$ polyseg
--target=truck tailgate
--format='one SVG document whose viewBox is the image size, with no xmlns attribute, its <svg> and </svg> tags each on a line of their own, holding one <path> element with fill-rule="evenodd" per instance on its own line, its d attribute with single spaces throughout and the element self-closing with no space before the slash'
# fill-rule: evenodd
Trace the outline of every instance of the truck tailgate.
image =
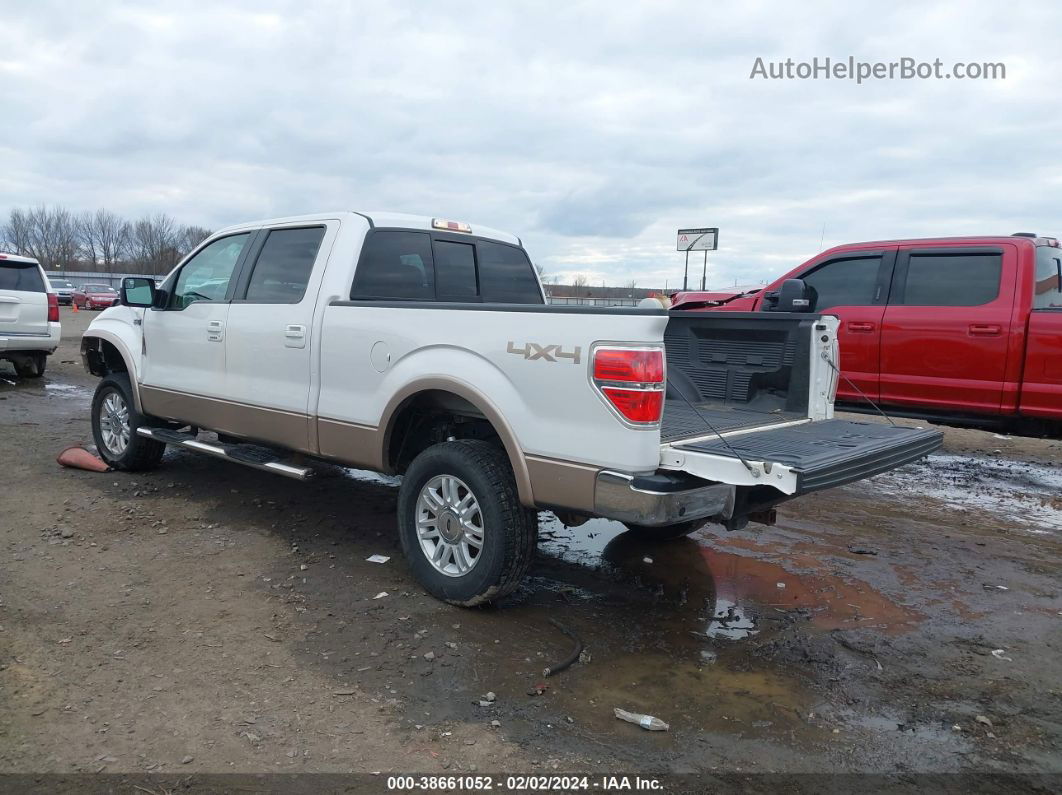
<svg viewBox="0 0 1062 795">
<path fill-rule="evenodd" d="M 830 419 L 750 432 L 728 438 L 725 442 L 716 435 L 662 446 L 662 464 L 665 468 L 682 470 L 701 477 L 711 477 L 723 466 L 745 485 L 770 485 L 787 494 L 801 494 L 832 487 L 874 475 L 918 459 L 938 449 L 943 442 L 940 431 L 902 427 L 876 423 Z M 751 473 L 741 461 L 742 457 L 753 468 Z"/>
</svg>

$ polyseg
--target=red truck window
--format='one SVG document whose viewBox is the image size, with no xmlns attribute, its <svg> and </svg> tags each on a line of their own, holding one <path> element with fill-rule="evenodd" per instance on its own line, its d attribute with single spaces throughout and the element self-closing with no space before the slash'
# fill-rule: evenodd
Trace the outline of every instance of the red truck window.
<svg viewBox="0 0 1062 795">
<path fill-rule="evenodd" d="M 874 304 L 879 270 L 882 260 L 881 256 L 871 256 L 829 261 L 801 278 L 814 289 L 817 297 L 814 311 L 821 312 L 836 306 L 869 306 Z"/>
<path fill-rule="evenodd" d="M 977 306 L 989 303 L 998 297 L 1002 270 L 1002 257 L 1001 253 L 914 253 L 910 255 L 906 280 L 900 300 L 890 302 L 910 306 Z"/>
<path fill-rule="evenodd" d="M 1040 245 L 1037 249 L 1033 309 L 1049 309 L 1062 308 L 1062 249 Z"/>
</svg>

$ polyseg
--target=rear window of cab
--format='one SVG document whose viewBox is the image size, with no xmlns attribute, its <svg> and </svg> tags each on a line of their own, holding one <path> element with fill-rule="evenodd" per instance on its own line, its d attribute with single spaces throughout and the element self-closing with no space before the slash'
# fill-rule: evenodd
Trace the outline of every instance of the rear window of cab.
<svg viewBox="0 0 1062 795">
<path fill-rule="evenodd" d="M 41 275 L 40 268 L 36 263 L 17 262 L 8 260 L 0 260 L 0 289 L 25 292 L 46 292 L 44 281 Z"/>
<path fill-rule="evenodd" d="M 533 267 L 524 250 L 520 247 L 476 237 L 409 230 L 384 230 L 373 230 L 367 235 L 355 273 L 350 296 L 352 300 L 399 300 L 526 304 L 543 304 L 544 300 Z"/>
</svg>

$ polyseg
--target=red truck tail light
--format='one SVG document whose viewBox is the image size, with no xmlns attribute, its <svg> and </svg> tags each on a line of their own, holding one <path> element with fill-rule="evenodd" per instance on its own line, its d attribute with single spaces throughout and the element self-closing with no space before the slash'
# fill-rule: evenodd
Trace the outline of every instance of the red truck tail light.
<svg viewBox="0 0 1062 795">
<path fill-rule="evenodd" d="M 60 322 L 58 299 L 56 294 L 51 292 L 47 294 L 48 309 L 47 318 L 48 322 Z"/>
<path fill-rule="evenodd" d="M 593 382 L 605 399 L 628 422 L 636 424 L 654 424 L 659 422 L 662 414 L 665 382 L 663 350 L 656 348 L 638 348 L 600 347 L 595 349 L 593 359 Z"/>
</svg>

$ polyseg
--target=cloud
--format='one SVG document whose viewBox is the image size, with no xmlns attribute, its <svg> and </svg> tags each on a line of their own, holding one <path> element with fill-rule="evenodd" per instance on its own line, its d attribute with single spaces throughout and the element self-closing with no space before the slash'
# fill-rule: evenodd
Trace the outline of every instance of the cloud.
<svg viewBox="0 0 1062 795">
<path fill-rule="evenodd" d="M 945 3 L 911 6 L 752 3 L 726 6 L 681 1 L 638 5 L 451 2 L 446 5 L 249 2 L 95 4 L 76 9 L 51 1 L 5 7 L 5 47 L 0 56 L 0 209 L 41 202 L 138 214 L 163 210 L 186 222 L 215 227 L 252 218 L 339 208 L 381 207 L 458 218 L 515 231 L 548 273 L 654 286 L 681 278 L 683 256 L 673 250 L 674 230 L 681 226 L 719 225 L 721 249 L 709 256 L 710 283 L 752 282 L 779 274 L 828 245 L 855 240 L 962 233 L 1056 232 L 1062 117 L 1053 106 L 1062 57 L 1053 35 L 1029 35 L 1058 28 L 1062 10 L 1043 4 Z M 1008 69 L 1006 81 L 766 81 L 749 79 L 753 61 L 849 57 L 866 60 L 1003 61 Z"/>
</svg>

